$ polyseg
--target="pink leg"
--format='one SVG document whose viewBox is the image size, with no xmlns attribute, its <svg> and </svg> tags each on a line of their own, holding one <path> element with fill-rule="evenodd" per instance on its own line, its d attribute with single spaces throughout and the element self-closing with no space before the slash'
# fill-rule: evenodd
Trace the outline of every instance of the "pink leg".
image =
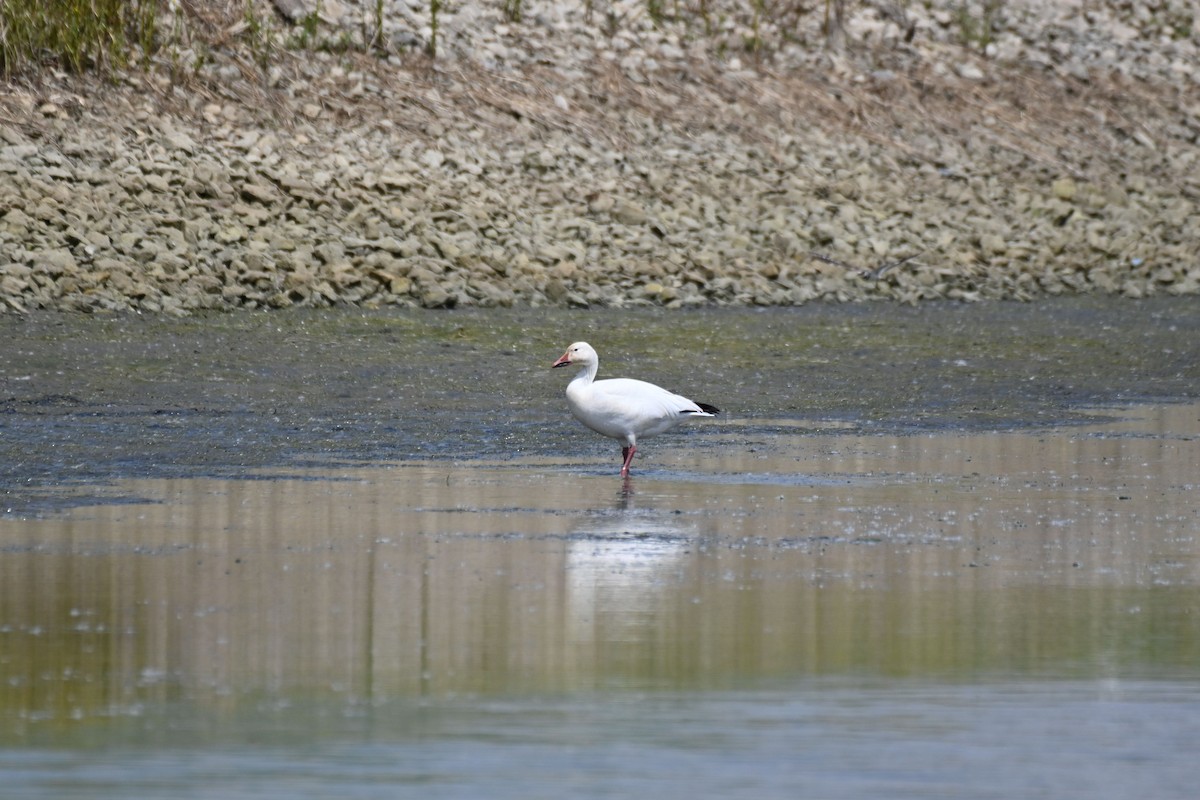
<svg viewBox="0 0 1200 800">
<path fill-rule="evenodd" d="M 622 453 L 624 461 L 620 472 L 621 476 L 626 477 L 629 475 L 629 468 L 634 455 L 636 452 L 636 446 L 628 446 L 622 448 Z"/>
</svg>

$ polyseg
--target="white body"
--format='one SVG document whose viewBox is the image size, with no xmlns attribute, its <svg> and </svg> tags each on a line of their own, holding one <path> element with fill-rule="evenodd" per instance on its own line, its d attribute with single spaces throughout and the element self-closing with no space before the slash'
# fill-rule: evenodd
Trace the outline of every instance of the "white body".
<svg viewBox="0 0 1200 800">
<path fill-rule="evenodd" d="M 692 400 L 647 382 L 631 379 L 610 379 L 594 381 L 587 371 L 581 371 L 568 385 L 566 392 L 569 408 L 574 417 L 587 427 L 603 435 L 621 440 L 628 446 L 636 446 L 637 440 L 666 432 L 691 416 L 714 416 L 699 408 Z"/>
</svg>

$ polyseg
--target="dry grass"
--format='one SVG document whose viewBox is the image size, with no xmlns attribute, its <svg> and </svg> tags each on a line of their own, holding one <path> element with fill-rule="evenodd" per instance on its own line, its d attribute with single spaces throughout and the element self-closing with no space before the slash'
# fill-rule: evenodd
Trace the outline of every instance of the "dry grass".
<svg viewBox="0 0 1200 800">
<path fill-rule="evenodd" d="M 281 47 L 315 47 L 387 53 L 390 46 L 382 38 L 386 14 L 382 2 L 363 2 L 354 34 L 317 41 L 320 15 L 314 11 L 297 18 L 297 9 L 309 7 L 281 0 L 5 0 L 0 5 L 0 74 L 7 76 L 50 69 L 110 72 L 146 58 L 158 50 L 225 47 L 235 40 L 252 48 L 256 61 L 265 67 Z M 607 4 L 586 2 L 587 16 L 592 21 L 604 14 L 601 26 L 610 37 L 637 21 L 649 20 L 657 27 L 670 25 L 690 36 L 719 36 L 736 27 L 737 45 L 726 45 L 758 57 L 794 37 L 804 20 L 820 20 L 820 29 L 827 44 L 839 46 L 844 38 L 842 20 L 850 0 L 644 0 L 617 13 Z M 439 56 L 441 20 L 445 3 L 431 0 L 413 9 L 414 18 L 426 23 L 432 34 L 424 49 L 428 56 Z M 509 22 L 520 23 L 524 8 L 519 0 L 492 0 Z"/>
</svg>

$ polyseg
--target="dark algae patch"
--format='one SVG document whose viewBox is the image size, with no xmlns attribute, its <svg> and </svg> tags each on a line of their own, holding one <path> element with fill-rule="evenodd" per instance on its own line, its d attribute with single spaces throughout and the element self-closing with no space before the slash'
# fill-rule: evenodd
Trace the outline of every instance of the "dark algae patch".
<svg viewBox="0 0 1200 800">
<path fill-rule="evenodd" d="M 548 366 L 568 342 L 588 339 L 601 353 L 601 377 L 637 376 L 721 406 L 738 437 L 762 438 L 780 418 L 811 422 L 814 429 L 892 432 L 1061 425 L 1081 420 L 1086 407 L 1200 396 L 1200 306 L 1188 298 L 1130 301 L 1087 295 L 1028 304 L 814 305 L 788 309 L 610 310 L 522 309 L 431 311 L 334 309 L 174 318 L 41 313 L 0 318 L 0 509 L 23 514 L 64 503 L 56 488 L 128 477 L 227 476 L 333 462 L 554 455 L 601 447 L 602 443 L 578 433 L 563 403 L 564 380 Z"/>
</svg>

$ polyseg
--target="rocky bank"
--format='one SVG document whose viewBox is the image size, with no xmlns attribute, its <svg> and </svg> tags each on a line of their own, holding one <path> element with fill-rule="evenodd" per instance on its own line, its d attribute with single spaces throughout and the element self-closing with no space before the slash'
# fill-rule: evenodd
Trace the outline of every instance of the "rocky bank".
<svg viewBox="0 0 1200 800">
<path fill-rule="evenodd" d="M 1200 13 L 1191 2 L 1094 1 L 774 3 L 771 20 L 754 16 L 755 2 L 447 2 L 433 21 L 427 3 L 299 1 L 256 6 L 256 18 L 219 4 L 180 4 L 161 27 L 174 32 L 157 53 L 117 76 L 15 75 L 0 90 L 0 309 L 163 312 L 333 304 L 425 306 L 798 304 L 816 300 L 1030 299 L 1042 294 L 1099 291 L 1135 296 L 1200 293 Z"/>
</svg>

